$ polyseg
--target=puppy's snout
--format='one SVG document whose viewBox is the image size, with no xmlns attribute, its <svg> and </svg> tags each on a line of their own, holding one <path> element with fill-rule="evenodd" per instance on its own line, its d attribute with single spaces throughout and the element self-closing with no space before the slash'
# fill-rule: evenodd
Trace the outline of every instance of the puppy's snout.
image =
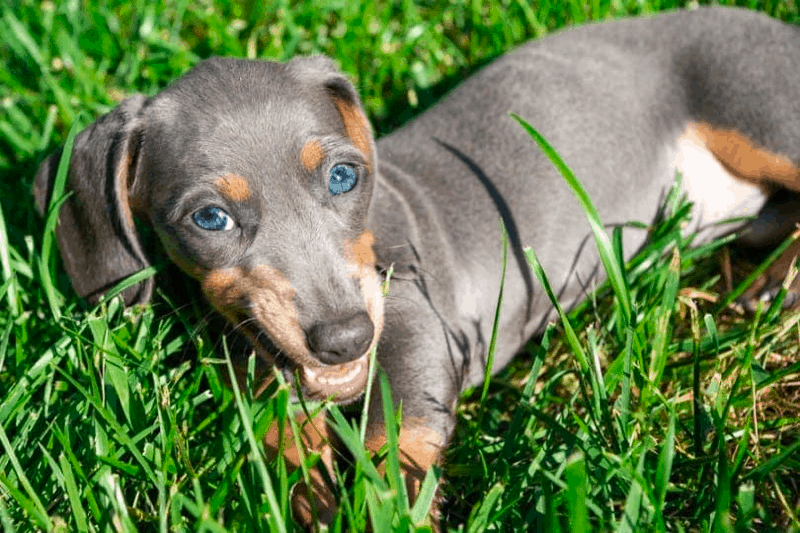
<svg viewBox="0 0 800 533">
<path fill-rule="evenodd" d="M 324 321 L 317 322 L 306 330 L 307 343 L 312 352 L 320 362 L 327 364 L 340 364 L 355 360 L 362 356 L 369 349 L 374 333 L 374 326 L 366 312 L 360 312 L 345 319 Z"/>
</svg>

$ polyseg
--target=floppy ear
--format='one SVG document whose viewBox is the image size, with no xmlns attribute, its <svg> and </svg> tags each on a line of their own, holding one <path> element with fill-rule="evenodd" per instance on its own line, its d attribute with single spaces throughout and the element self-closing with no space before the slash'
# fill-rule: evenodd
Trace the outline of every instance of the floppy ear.
<svg viewBox="0 0 800 533">
<path fill-rule="evenodd" d="M 370 167 L 374 168 L 375 160 L 374 142 L 370 125 L 363 110 L 356 90 L 343 74 L 337 69 L 333 61 L 325 56 L 296 57 L 289 64 L 297 77 L 308 83 L 322 87 L 334 105 L 344 127 L 344 133 L 365 156 Z"/>
<path fill-rule="evenodd" d="M 126 100 L 112 112 L 102 117 L 75 138 L 65 192 L 73 193 L 61 207 L 56 232 L 61 254 L 68 274 L 77 293 L 95 304 L 100 296 L 126 277 L 149 266 L 134 225 L 129 190 L 135 178 L 141 134 L 136 117 L 146 100 L 142 95 L 136 95 Z M 34 195 L 39 212 L 44 215 L 48 206 L 62 150 L 60 148 L 41 163 L 34 185 Z M 148 279 L 125 290 L 122 295 L 127 305 L 146 302 L 152 294 L 153 280 Z"/>
</svg>

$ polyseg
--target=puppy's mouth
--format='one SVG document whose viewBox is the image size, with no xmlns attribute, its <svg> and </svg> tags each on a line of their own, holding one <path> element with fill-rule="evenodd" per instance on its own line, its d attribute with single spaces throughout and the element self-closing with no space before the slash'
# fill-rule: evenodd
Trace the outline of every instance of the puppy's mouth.
<svg viewBox="0 0 800 533">
<path fill-rule="evenodd" d="M 317 401 L 330 400 L 338 404 L 346 404 L 357 400 L 366 389 L 369 373 L 369 364 L 371 349 L 357 359 L 345 363 L 326 365 L 309 356 L 303 358 L 303 362 L 286 355 L 274 355 L 281 353 L 269 338 L 256 326 L 248 324 L 242 328 L 259 358 L 278 367 L 287 381 L 291 383 L 295 381 L 295 376 L 299 377 L 300 391 L 304 398 Z"/>
<path fill-rule="evenodd" d="M 368 353 L 355 360 L 340 364 L 315 367 L 303 366 L 299 377 L 306 397 L 318 400 L 331 398 L 338 403 L 347 403 L 356 399 L 363 393 L 366 387 L 369 373 L 369 355 Z"/>
</svg>

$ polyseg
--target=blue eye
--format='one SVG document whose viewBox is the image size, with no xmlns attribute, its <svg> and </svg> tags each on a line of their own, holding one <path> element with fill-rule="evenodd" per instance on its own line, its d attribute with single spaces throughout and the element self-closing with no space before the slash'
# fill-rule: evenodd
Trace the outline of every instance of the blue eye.
<svg viewBox="0 0 800 533">
<path fill-rule="evenodd" d="M 330 171 L 329 186 L 329 190 L 332 195 L 338 195 L 342 193 L 346 193 L 353 189 L 357 181 L 357 177 L 355 169 L 351 165 L 339 164 L 333 167 Z"/>
<path fill-rule="evenodd" d="M 235 225 L 233 218 L 221 208 L 214 206 L 209 206 L 196 211 L 192 216 L 195 222 L 201 229 L 214 231 L 229 230 L 234 229 Z"/>
</svg>

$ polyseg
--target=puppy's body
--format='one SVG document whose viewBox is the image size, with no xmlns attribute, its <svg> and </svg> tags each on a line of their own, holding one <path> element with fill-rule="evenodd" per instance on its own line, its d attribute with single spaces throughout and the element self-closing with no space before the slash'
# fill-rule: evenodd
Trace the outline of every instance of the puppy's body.
<svg viewBox="0 0 800 533">
<path fill-rule="evenodd" d="M 552 314 L 550 303 L 533 281 L 522 255 L 522 246 L 534 247 L 564 305 L 573 305 L 603 276 L 585 215 L 556 170 L 508 114 L 519 113 L 545 136 L 585 185 L 606 225 L 652 221 L 678 169 L 684 172 L 684 188 L 696 205 L 694 219 L 706 239 L 733 228 L 710 224 L 731 217 L 756 214 L 778 187 L 796 190 L 800 157 L 800 35 L 797 29 L 749 12 L 730 9 L 707 9 L 582 27 L 529 44 L 490 65 L 417 120 L 374 145 L 353 88 L 324 58 L 300 58 L 286 65 L 222 59 L 206 61 L 154 98 L 133 97 L 77 137 L 68 187 L 76 193 L 62 208 L 59 240 L 67 269 L 80 295 L 95 299 L 117 281 L 149 264 L 149 254 L 133 223 L 134 216 L 153 226 L 170 258 L 198 282 L 212 306 L 243 330 L 261 357 L 291 375 L 299 371 L 306 394 L 350 401 L 363 391 L 364 355 L 377 342 L 379 360 L 390 378 L 395 400 L 404 402 L 406 427 L 400 439 L 410 471 L 431 465 L 451 434 L 458 392 L 482 377 L 500 280 L 500 218 L 510 234 L 511 254 L 494 367 L 501 368 Z M 37 201 L 44 209 L 58 156 L 45 162 L 37 179 Z M 642 245 L 647 233 L 627 228 L 623 241 L 627 258 Z M 380 302 L 377 271 L 395 266 L 388 299 Z M 128 303 L 149 299 L 152 281 L 126 291 Z M 381 445 L 378 403 L 371 408 L 372 447 Z"/>
<path fill-rule="evenodd" d="M 376 251 L 381 264 L 396 263 L 379 356 L 408 412 L 438 419 L 434 427 L 446 436 L 452 428 L 451 406 L 460 387 L 481 380 L 499 284 L 500 233 L 498 220 L 502 216 L 513 244 L 499 331 L 496 368 L 502 367 L 553 312 L 548 298 L 532 282 L 519 245 L 534 248 L 564 305 L 578 303 L 603 273 L 585 214 L 554 166 L 507 114 L 518 113 L 544 135 L 584 184 L 606 225 L 653 221 L 678 169 L 682 170 L 684 188 L 695 203 L 694 221 L 706 239 L 733 230 L 733 226 L 712 224 L 727 218 L 756 215 L 767 199 L 762 176 L 747 180 L 732 176 L 697 136 L 698 125 L 738 132 L 796 164 L 800 161 L 800 85 L 792 82 L 800 66 L 800 31 L 760 15 L 732 9 L 706 9 L 576 28 L 527 45 L 490 65 L 413 123 L 377 143 L 381 170 L 369 226 L 376 231 Z M 396 358 L 391 331 L 405 329 L 420 353 L 444 355 Z M 626 258 L 643 244 L 647 232 L 629 228 L 624 231 Z M 401 274 L 412 264 L 417 274 Z M 746 145 L 738 155 L 748 158 Z"/>
</svg>

